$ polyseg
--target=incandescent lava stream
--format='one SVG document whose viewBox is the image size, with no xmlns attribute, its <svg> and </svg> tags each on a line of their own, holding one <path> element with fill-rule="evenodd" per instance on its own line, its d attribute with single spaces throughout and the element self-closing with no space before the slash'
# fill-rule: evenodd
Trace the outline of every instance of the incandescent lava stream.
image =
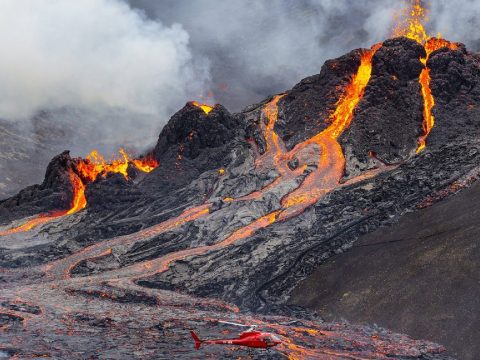
<svg viewBox="0 0 480 360">
<path fill-rule="evenodd" d="M 62 217 L 74 214 L 84 209 L 87 204 L 87 200 L 85 196 L 86 185 L 94 181 L 100 176 L 104 177 L 110 173 L 117 173 L 121 174 L 128 179 L 128 170 L 129 164 L 133 164 L 137 169 L 143 172 L 148 173 L 152 171 L 158 166 L 158 162 L 154 158 L 150 156 L 138 159 L 130 159 L 124 150 L 120 148 L 120 153 L 123 159 L 113 161 L 109 163 L 94 149 L 85 159 L 75 159 L 75 171 L 71 168 L 68 169 L 68 175 L 73 193 L 69 210 L 53 211 L 48 213 L 38 215 L 20 226 L 16 227 L 0 232 L 0 236 L 4 236 L 29 231 L 41 225 Z"/>
</svg>

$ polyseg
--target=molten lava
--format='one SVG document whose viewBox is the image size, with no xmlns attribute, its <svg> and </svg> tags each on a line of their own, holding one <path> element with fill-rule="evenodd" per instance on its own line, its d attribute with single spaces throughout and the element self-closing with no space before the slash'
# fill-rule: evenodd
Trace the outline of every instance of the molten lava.
<svg viewBox="0 0 480 360">
<path fill-rule="evenodd" d="M 337 103 L 337 106 L 334 112 L 331 116 L 331 125 L 322 133 L 336 139 L 341 135 L 346 128 L 348 128 L 353 118 L 355 108 L 363 97 L 365 89 L 370 79 L 372 70 L 372 59 L 374 54 L 381 46 L 381 44 L 375 44 L 370 51 L 364 52 L 361 56 L 361 62 L 358 70 L 347 87 L 344 94 Z"/>
<path fill-rule="evenodd" d="M 55 211 L 45 214 L 41 214 L 37 216 L 33 219 L 18 227 L 14 228 L 1 232 L 0 231 L 0 236 L 9 235 L 28 231 L 42 224 L 47 223 L 57 218 L 73 214 L 81 210 L 86 207 L 87 201 L 85 197 L 85 186 L 80 178 L 70 169 L 68 172 L 70 181 L 72 185 L 73 195 L 70 209 L 61 211 Z"/>
<path fill-rule="evenodd" d="M 402 17 L 394 31 L 394 36 L 404 36 L 410 39 L 414 40 L 423 45 L 426 52 L 426 57 L 419 59 L 425 66 L 419 77 L 424 105 L 423 118 L 423 122 L 422 126 L 424 133 L 418 140 L 418 146 L 416 153 L 420 152 L 426 148 L 426 140 L 434 125 L 435 121 L 432 111 L 435 104 L 435 100 L 431 92 L 430 83 L 431 83 L 430 70 L 426 65 L 432 52 L 445 47 L 455 51 L 458 47 L 457 44 L 453 43 L 441 38 L 439 33 L 437 38 L 429 36 L 424 27 L 423 23 L 428 21 L 427 13 L 427 9 L 424 8 L 421 0 L 411 0 L 409 6 L 402 11 Z"/>
<path fill-rule="evenodd" d="M 416 41 L 421 44 L 424 44 L 429 38 L 423 25 L 424 22 L 428 21 L 427 10 L 423 5 L 421 0 L 411 0 L 408 6 L 401 10 L 401 13 L 396 15 L 397 19 L 397 25 L 394 30 L 393 35 L 395 37 L 403 36 Z"/>
<path fill-rule="evenodd" d="M 286 152 L 282 139 L 275 133 L 274 126 L 278 117 L 278 103 L 284 95 L 277 95 L 264 107 L 263 114 L 268 122 L 262 122 L 262 128 L 266 141 L 266 150 L 257 166 L 275 167 L 279 173 L 278 178 L 264 188 L 238 199 L 225 198 L 225 202 L 242 201 L 260 197 L 275 187 L 282 187 L 287 183 L 296 184 L 294 189 L 286 194 L 282 200 L 280 208 L 255 219 L 248 224 L 237 228 L 222 240 L 214 244 L 190 248 L 170 253 L 158 258 L 137 263 L 104 273 L 100 277 L 106 279 L 115 279 L 117 285 L 131 287 L 134 281 L 166 271 L 173 262 L 193 256 L 201 255 L 211 251 L 219 250 L 251 236 L 256 232 L 277 222 L 282 221 L 297 215 L 315 203 L 323 196 L 337 187 L 344 171 L 345 161 L 342 149 L 337 139 L 350 124 L 356 107 L 362 98 L 371 74 L 372 58 L 379 46 L 375 46 L 370 50 L 365 51 L 361 56 L 360 66 L 337 103 L 336 109 L 331 116 L 331 124 L 327 129 L 294 147 L 290 152 Z M 72 270 L 83 261 L 104 256 L 111 252 L 111 248 L 120 245 L 126 246 L 149 238 L 187 223 L 209 215 L 212 204 L 207 203 L 186 210 L 177 217 L 130 235 L 117 237 L 88 247 L 70 256 L 48 264 L 44 269 L 51 280 L 70 278 Z M 317 169 L 305 176 L 303 182 L 297 183 L 297 177 L 304 175 L 305 163 L 293 170 L 288 167 L 288 163 L 304 150 L 318 157 Z M 360 177 L 361 181 L 367 177 Z"/>
<path fill-rule="evenodd" d="M 72 185 L 73 191 L 73 196 L 72 205 L 70 209 L 64 215 L 70 215 L 75 213 L 85 208 L 87 204 L 87 200 L 85 196 L 85 185 L 79 177 L 70 169 L 69 174 L 70 181 Z"/>
<path fill-rule="evenodd" d="M 79 161 L 77 165 L 77 169 L 81 176 L 88 182 L 93 182 L 99 176 L 104 176 L 110 173 L 118 173 L 122 174 L 126 178 L 128 178 L 128 174 L 127 172 L 129 163 L 129 159 L 126 153 L 123 149 L 118 150 L 122 156 L 122 159 L 117 159 L 113 160 L 109 163 L 99 154 L 97 150 L 93 150 L 86 158 Z"/>
<path fill-rule="evenodd" d="M 28 231 L 53 220 L 68 215 L 72 215 L 85 208 L 87 204 L 85 193 L 86 184 L 94 181 L 100 176 L 105 176 L 109 173 L 119 173 L 128 179 L 128 167 L 131 162 L 137 169 L 143 172 L 148 173 L 152 171 L 160 164 L 151 155 L 140 159 L 130 159 L 124 149 L 119 149 L 122 159 L 112 160 L 109 164 L 95 149 L 84 159 L 77 160 L 76 167 L 78 175 L 71 169 L 68 170 L 69 179 L 72 186 L 73 195 L 69 210 L 53 211 L 45 214 L 41 214 L 30 220 L 20 226 L 0 232 L 0 236 L 9 235 Z"/>
<path fill-rule="evenodd" d="M 138 169 L 143 172 L 148 173 L 149 173 L 159 166 L 157 165 L 159 165 L 158 161 L 151 156 L 148 156 L 140 159 L 136 159 L 132 160 L 132 162 L 135 166 Z"/>
<path fill-rule="evenodd" d="M 274 130 L 274 128 L 278 118 L 278 103 L 286 94 L 280 94 L 282 95 L 277 95 L 266 105 L 264 109 L 264 113 L 267 118 L 268 122 L 264 129 L 264 133 L 266 142 L 266 150 L 267 154 L 271 152 L 273 155 L 273 160 L 275 168 L 279 171 L 280 174 L 284 175 L 288 170 L 286 166 L 282 166 L 281 160 L 284 159 L 285 147 L 284 149 L 283 143 L 278 135 Z"/>
<path fill-rule="evenodd" d="M 434 125 L 435 121 L 432 111 L 435 104 L 435 100 L 431 92 L 430 84 L 431 80 L 430 73 L 430 69 L 426 66 L 431 53 L 441 48 L 447 47 L 452 50 L 456 50 L 459 47 L 455 44 L 443 39 L 431 38 L 425 43 L 424 47 L 426 51 L 426 57 L 420 59 L 425 66 L 420 75 L 419 80 L 421 86 L 422 96 L 424 101 L 423 124 L 424 135 L 419 138 L 419 145 L 416 152 L 419 153 L 426 147 L 426 140 Z"/>
<path fill-rule="evenodd" d="M 192 104 L 197 107 L 203 110 L 206 115 L 207 113 L 207 115 L 212 111 L 214 107 L 209 105 L 200 103 L 195 101 L 193 101 Z"/>
<path fill-rule="evenodd" d="M 148 173 L 154 170 L 160 163 L 150 155 L 146 157 L 138 159 L 130 159 L 126 152 L 122 148 L 118 151 L 121 155 L 121 159 L 114 159 L 110 162 L 107 162 L 95 149 L 84 159 L 80 159 L 77 164 L 77 170 L 84 180 L 88 182 L 92 182 L 100 176 L 106 177 L 105 176 L 110 173 L 118 173 L 123 175 L 127 180 L 128 176 L 128 167 L 131 162 L 140 171 Z"/>
<path fill-rule="evenodd" d="M 367 51 L 362 54 L 360 66 L 347 87 L 346 87 L 344 95 L 340 97 L 335 110 L 330 117 L 331 124 L 327 129 L 295 147 L 291 153 L 296 153 L 308 145 L 315 145 L 319 148 L 320 154 L 319 164 L 317 165 L 317 169 L 308 175 L 301 186 L 291 193 L 284 197 L 282 204 L 284 211 L 278 218 L 283 220 L 299 214 L 304 211 L 307 207 L 316 203 L 319 199 L 338 185 L 344 171 L 345 161 L 343 151 L 337 139 L 348 127 L 353 119 L 354 111 L 362 98 L 371 75 L 372 69 L 372 58 L 381 45 L 377 44 Z"/>
</svg>

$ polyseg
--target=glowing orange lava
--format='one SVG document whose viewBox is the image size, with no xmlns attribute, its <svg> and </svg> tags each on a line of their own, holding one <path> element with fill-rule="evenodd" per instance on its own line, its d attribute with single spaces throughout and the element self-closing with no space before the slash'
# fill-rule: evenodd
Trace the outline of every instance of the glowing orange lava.
<svg viewBox="0 0 480 360">
<path fill-rule="evenodd" d="M 363 97 L 365 89 L 370 79 L 372 68 L 372 57 L 382 44 L 378 44 L 362 54 L 359 68 L 337 103 L 337 107 L 330 117 L 331 125 L 325 130 L 304 142 L 295 146 L 291 153 L 296 153 L 301 149 L 308 145 L 316 145 L 320 155 L 320 160 L 316 170 L 309 174 L 301 186 L 286 196 L 282 201 L 284 212 L 280 214 L 279 219 L 283 220 L 299 214 L 305 210 L 305 208 L 316 203 L 319 199 L 338 185 L 344 171 L 345 161 L 343 151 L 337 139 L 350 124 L 353 118 L 354 112 L 358 104 Z"/>
<path fill-rule="evenodd" d="M 437 38 L 428 35 L 424 27 L 423 23 L 428 21 L 428 11 L 423 5 L 421 0 L 411 0 L 408 6 L 402 10 L 402 17 L 395 28 L 393 36 L 403 36 L 416 41 L 424 46 L 426 53 L 426 57 L 419 59 L 425 66 L 419 77 L 419 82 L 421 86 L 421 92 L 424 104 L 423 118 L 423 122 L 422 126 L 424 133 L 418 140 L 417 154 L 426 148 L 426 142 L 427 138 L 435 124 L 435 119 L 432 113 L 433 108 L 435 105 L 435 100 L 431 92 L 430 82 L 431 84 L 430 69 L 426 66 L 432 52 L 445 47 L 455 51 L 458 47 L 458 45 L 441 38 L 441 34 L 437 34 Z"/>
<path fill-rule="evenodd" d="M 157 160 L 152 157 L 154 156 L 147 156 L 147 157 L 139 159 L 135 159 L 131 161 L 135 166 L 137 168 L 141 171 L 147 173 L 149 173 L 159 166 L 159 164 Z"/>
<path fill-rule="evenodd" d="M 71 208 L 67 211 L 65 215 L 70 215 L 75 213 L 85 208 L 87 204 L 87 200 L 85 196 L 85 186 L 81 179 L 70 169 L 69 172 L 69 176 L 73 189 L 73 199 Z"/>
<path fill-rule="evenodd" d="M 81 176 L 89 182 L 93 182 L 99 175 L 104 176 L 110 173 L 118 173 L 122 174 L 126 178 L 128 178 L 128 173 L 127 173 L 129 162 L 129 157 L 123 149 L 120 149 L 119 151 L 122 157 L 121 159 L 115 159 L 108 163 L 106 161 L 98 152 L 97 150 L 93 150 L 86 158 L 79 161 L 77 165 L 77 169 Z"/>
<path fill-rule="evenodd" d="M 400 13 L 396 15 L 397 19 L 397 24 L 393 32 L 393 36 L 396 37 L 404 36 L 408 38 L 416 41 L 421 44 L 424 44 L 429 38 L 423 25 L 424 22 L 428 21 L 428 14 L 427 10 L 423 5 L 421 0 L 410 0 L 408 6 L 402 9 Z"/>
<path fill-rule="evenodd" d="M 72 185 L 73 195 L 71 206 L 69 210 L 58 211 L 54 211 L 46 214 L 41 214 L 37 216 L 33 219 L 18 227 L 7 230 L 6 231 L 0 232 L 0 236 L 10 235 L 12 234 L 24 232 L 31 230 L 42 224 L 48 223 L 52 220 L 66 215 L 70 215 L 75 213 L 85 208 L 87 203 L 84 192 L 85 192 L 85 186 L 79 177 L 71 170 L 69 170 L 69 178 Z"/>
<path fill-rule="evenodd" d="M 51 213 L 37 216 L 33 219 L 28 221 L 24 224 L 18 227 L 17 227 L 0 232 L 0 236 L 4 236 L 19 233 L 28 231 L 40 225 L 48 222 L 57 217 L 65 215 L 65 213 L 63 212 L 59 212 L 58 215 L 54 212 Z"/>
<path fill-rule="evenodd" d="M 173 229 L 177 227 L 205 216 L 209 214 L 211 206 L 210 204 L 204 204 L 186 210 L 176 218 L 173 218 L 133 234 L 118 237 L 95 244 L 85 248 L 80 251 L 65 258 L 50 263 L 46 265 L 45 270 L 49 277 L 53 279 L 69 278 L 71 270 L 82 261 L 93 258 L 97 258 L 111 253 L 113 247 L 120 245 L 126 246 L 135 243 L 141 239 L 145 239 Z M 144 263 L 141 267 L 149 269 Z"/>
<path fill-rule="evenodd" d="M 283 143 L 278 135 L 274 129 L 276 122 L 278 118 L 278 103 L 286 94 L 281 94 L 275 96 L 265 107 L 263 112 L 266 117 L 268 121 L 266 127 L 264 127 L 264 134 L 266 142 L 266 152 L 267 154 L 271 153 L 273 156 L 273 164 L 280 174 L 284 175 L 288 170 L 284 161 L 280 161 L 284 159 L 285 149 Z"/>
<path fill-rule="evenodd" d="M 443 39 L 431 38 L 425 43 L 426 57 L 420 59 L 425 66 L 420 75 L 419 80 L 421 87 L 422 95 L 424 103 L 423 124 L 424 135 L 419 138 L 419 145 L 416 151 L 418 153 L 426 148 L 426 140 L 432 129 L 435 123 L 435 120 L 432 111 L 435 104 L 435 100 L 431 92 L 430 83 L 431 83 L 430 70 L 427 66 L 427 62 L 432 52 L 444 47 L 446 47 L 452 50 L 456 50 L 459 47 L 455 44 Z"/>
<path fill-rule="evenodd" d="M 335 109 L 330 117 L 328 128 L 296 146 L 291 151 L 287 151 L 282 139 L 275 131 L 275 124 L 279 116 L 279 101 L 286 95 L 276 95 L 264 108 L 260 125 L 264 135 L 266 146 L 265 152 L 256 159 L 255 166 L 277 170 L 277 177 L 270 183 L 261 189 L 239 198 L 224 197 L 225 203 L 259 199 L 271 190 L 279 191 L 283 197 L 277 209 L 264 215 L 255 216 L 249 224 L 233 229 L 220 241 L 212 244 L 194 247 L 172 252 L 152 260 L 148 260 L 86 276 L 72 278 L 72 272 L 76 266 L 89 259 L 97 259 L 113 254 L 117 246 L 131 246 L 135 243 L 156 237 L 160 234 L 201 218 L 208 217 L 214 204 L 207 202 L 187 209 L 178 216 L 131 234 L 113 238 L 93 244 L 64 258 L 53 261 L 41 267 L 48 280 L 48 290 L 52 292 L 58 288 L 63 291 L 88 285 L 87 293 L 103 299 L 115 299 L 116 295 L 102 289 L 90 289 L 99 284 L 117 289 L 141 292 L 155 297 L 160 305 L 166 295 L 153 289 L 146 289 L 134 281 L 166 271 L 176 261 L 222 249 L 244 239 L 251 237 L 254 233 L 275 223 L 297 215 L 318 201 L 327 193 L 341 186 L 340 181 L 344 173 L 345 159 L 338 138 L 352 122 L 355 110 L 362 98 L 370 78 L 372 67 L 371 63 L 378 46 L 361 53 L 360 66 L 348 85 L 344 87 Z M 330 336 L 327 331 L 320 331 L 310 325 L 290 331 L 282 325 L 264 324 L 273 328 L 283 338 L 283 343 L 279 347 L 279 351 L 291 359 L 318 358 L 335 358 L 343 356 L 343 352 L 320 348 L 311 348 L 301 345 L 310 338 Z M 142 169 L 150 170 L 146 161 L 139 163 L 129 159 L 122 151 L 123 160 L 119 160 L 114 164 L 108 164 L 95 152 L 87 159 L 79 162 L 84 168 L 84 181 L 104 175 L 111 171 L 126 175 L 129 162 Z M 81 179 L 71 171 L 70 180 L 74 190 L 74 199 L 70 213 L 74 213 L 86 205 L 84 194 L 85 186 Z M 238 308 L 227 305 L 220 306 L 230 311 L 239 312 Z M 297 344 L 290 338 L 294 334 L 302 340 Z M 294 158 L 299 165 L 291 169 L 289 164 Z M 46 286 L 40 285 L 37 290 L 45 294 Z M 227 176 L 227 170 L 220 168 L 218 174 Z M 358 179 L 363 180 L 373 175 L 363 174 Z M 32 295 L 30 288 L 26 293 Z M 152 169 L 158 164 L 152 163 Z M 355 183 L 356 179 L 351 179 L 351 183 Z M 175 300 L 180 295 L 175 294 Z"/>
<path fill-rule="evenodd" d="M 337 106 L 334 112 L 331 116 L 332 124 L 321 134 L 330 136 L 336 139 L 341 135 L 346 128 L 348 128 L 353 118 L 355 108 L 363 97 L 365 89 L 370 79 L 372 70 L 372 59 L 374 54 L 381 46 L 381 44 L 377 44 L 372 47 L 372 49 L 363 53 L 361 57 L 361 62 L 358 70 L 347 87 L 344 96 L 337 102 Z"/>
<path fill-rule="evenodd" d="M 281 203 L 281 208 L 253 220 L 250 224 L 240 227 L 220 242 L 210 245 L 191 248 L 168 254 L 160 258 L 138 263 L 105 273 L 101 277 L 115 278 L 128 284 L 140 278 L 153 275 L 167 270 L 174 261 L 204 254 L 210 251 L 218 250 L 252 236 L 257 231 L 275 223 L 297 215 L 316 202 L 324 195 L 338 186 L 344 170 L 345 162 L 342 149 L 337 139 L 350 124 L 356 107 L 363 96 L 370 77 L 372 58 L 379 46 L 375 46 L 362 54 L 360 66 L 337 103 L 337 108 L 331 116 L 331 124 L 327 129 L 295 147 L 287 153 L 281 139 L 274 131 L 274 125 L 278 117 L 278 102 L 285 95 L 276 95 L 264 108 L 264 114 L 268 122 L 263 128 L 267 145 L 266 151 L 262 156 L 266 162 L 281 170 L 277 179 L 263 189 L 254 193 L 256 198 L 272 188 L 297 177 L 303 172 L 304 166 L 299 166 L 297 170 L 292 170 L 286 165 L 298 152 L 306 147 L 314 147 L 320 156 L 316 170 L 309 174 L 297 188 L 285 196 Z M 84 260 L 102 256 L 113 247 L 119 245 L 127 245 L 159 234 L 209 214 L 211 205 L 207 203 L 185 211 L 179 216 L 131 235 L 122 236 L 90 246 L 68 257 L 49 264 L 44 268 L 51 279 L 69 278 L 74 267 Z M 225 198 L 226 203 L 240 199 Z M 246 196 L 242 199 L 247 199 L 252 196 Z"/>
<path fill-rule="evenodd" d="M 267 145 L 262 159 L 279 169 L 279 177 L 260 191 L 253 193 L 257 198 L 273 187 L 292 180 L 303 171 L 303 167 L 299 167 L 300 171 L 288 169 L 287 164 L 298 152 L 308 146 L 312 146 L 320 150 L 320 160 L 315 171 L 309 174 L 297 189 L 287 194 L 281 202 L 281 208 L 258 218 L 249 224 L 238 229 L 221 241 L 213 245 L 191 248 L 168 254 L 161 258 L 136 264 L 114 271 L 115 276 L 128 278 L 127 282 L 166 271 L 173 262 L 192 256 L 202 255 L 210 251 L 218 250 L 252 236 L 256 231 L 268 227 L 278 221 L 282 221 L 297 215 L 318 201 L 324 195 L 339 186 L 339 181 L 343 175 L 345 163 L 343 152 L 337 138 L 351 123 L 355 109 L 362 97 L 371 75 L 371 61 L 380 44 L 362 54 L 359 68 L 337 103 L 337 108 L 331 117 L 331 125 L 322 132 L 310 139 L 296 146 L 286 154 L 284 145 L 274 130 L 274 125 L 278 117 L 277 103 L 285 95 L 277 95 L 264 107 L 264 114 L 269 122 L 263 128 Z M 71 268 L 63 275 L 68 277 Z M 246 196 L 242 199 L 248 199 L 252 196 Z M 234 201 L 231 197 L 227 200 Z"/>
<path fill-rule="evenodd" d="M 119 149 L 122 159 L 113 160 L 109 164 L 95 149 L 84 159 L 77 160 L 76 168 L 82 179 L 71 169 L 68 170 L 69 177 L 73 192 L 73 196 L 71 206 L 68 210 L 54 211 L 45 214 L 41 214 L 30 220 L 20 226 L 0 232 L 0 236 L 9 235 L 28 231 L 53 220 L 68 215 L 72 215 L 85 208 L 87 204 L 87 200 L 85 196 L 85 189 L 87 184 L 96 180 L 98 176 L 104 176 L 110 173 L 119 173 L 128 179 L 128 166 L 131 163 L 142 172 L 148 173 L 152 171 L 158 166 L 158 162 L 151 156 L 139 159 L 130 159 L 124 149 Z"/>
<path fill-rule="evenodd" d="M 200 103 L 195 101 L 193 101 L 192 104 L 197 107 L 198 107 L 204 111 L 204 113 L 208 115 L 213 109 L 214 107 L 209 105 Z"/>
</svg>

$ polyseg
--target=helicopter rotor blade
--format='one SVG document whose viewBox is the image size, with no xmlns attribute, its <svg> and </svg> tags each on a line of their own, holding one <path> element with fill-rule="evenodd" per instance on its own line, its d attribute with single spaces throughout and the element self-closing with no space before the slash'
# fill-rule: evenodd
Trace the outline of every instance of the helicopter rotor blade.
<svg viewBox="0 0 480 360">
<path fill-rule="evenodd" d="M 251 328 L 255 328 L 258 326 L 256 325 L 247 325 L 233 322 L 225 321 L 218 320 L 218 323 L 226 324 L 235 326 Z"/>
</svg>

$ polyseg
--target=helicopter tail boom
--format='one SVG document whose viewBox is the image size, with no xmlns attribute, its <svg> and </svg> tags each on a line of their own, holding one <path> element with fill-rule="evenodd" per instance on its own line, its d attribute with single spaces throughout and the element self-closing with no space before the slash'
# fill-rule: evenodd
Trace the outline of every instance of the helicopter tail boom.
<svg viewBox="0 0 480 360">
<path fill-rule="evenodd" d="M 200 339 L 194 331 L 190 331 L 192 337 L 195 343 L 195 349 L 199 349 L 203 341 Z"/>
</svg>

